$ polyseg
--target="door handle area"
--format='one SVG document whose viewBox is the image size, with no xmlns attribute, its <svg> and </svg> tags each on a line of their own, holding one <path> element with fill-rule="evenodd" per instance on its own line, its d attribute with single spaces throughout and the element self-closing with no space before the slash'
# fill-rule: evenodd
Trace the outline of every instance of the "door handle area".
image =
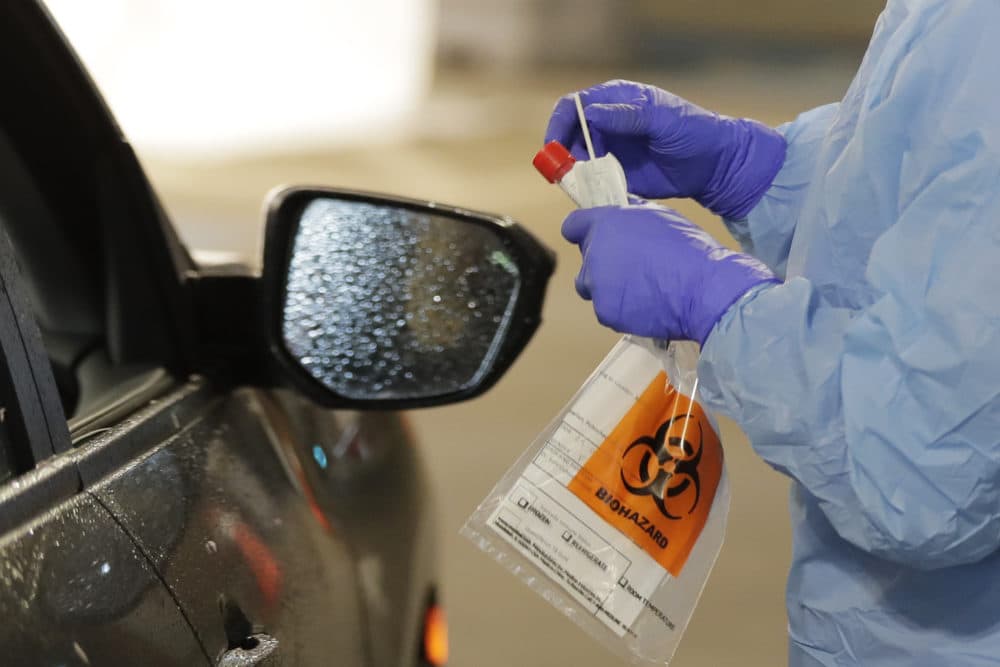
<svg viewBox="0 0 1000 667">
<path fill-rule="evenodd" d="M 240 646 L 227 650 L 218 661 L 217 667 L 264 667 L 268 665 L 277 665 L 277 651 L 279 644 L 278 640 L 267 634 L 255 634 L 247 637 Z"/>
</svg>

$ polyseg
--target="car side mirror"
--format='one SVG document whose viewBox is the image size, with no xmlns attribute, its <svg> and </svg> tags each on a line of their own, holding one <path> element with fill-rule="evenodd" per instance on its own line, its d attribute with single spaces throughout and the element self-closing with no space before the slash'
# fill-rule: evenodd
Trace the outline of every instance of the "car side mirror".
<svg viewBox="0 0 1000 667">
<path fill-rule="evenodd" d="M 263 302 L 269 349 L 283 378 L 321 404 L 340 407 L 408 408 L 448 403 L 476 396 L 494 384 L 523 349 L 538 325 L 546 284 L 554 268 L 554 255 L 512 220 L 410 199 L 336 189 L 292 188 L 273 195 L 268 204 L 263 269 Z"/>
</svg>

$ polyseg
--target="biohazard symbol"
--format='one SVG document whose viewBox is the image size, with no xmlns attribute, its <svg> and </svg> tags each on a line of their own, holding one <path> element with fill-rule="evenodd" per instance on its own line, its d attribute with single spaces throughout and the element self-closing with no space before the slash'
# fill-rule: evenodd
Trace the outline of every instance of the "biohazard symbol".
<svg viewBox="0 0 1000 667">
<path fill-rule="evenodd" d="M 621 479 L 628 491 L 638 496 L 649 495 L 664 516 L 672 520 L 678 520 L 694 511 L 700 499 L 701 489 L 698 467 L 702 455 L 703 433 L 699 420 L 687 415 L 678 415 L 663 423 L 653 436 L 644 436 L 637 439 L 626 448 L 621 457 Z"/>
</svg>

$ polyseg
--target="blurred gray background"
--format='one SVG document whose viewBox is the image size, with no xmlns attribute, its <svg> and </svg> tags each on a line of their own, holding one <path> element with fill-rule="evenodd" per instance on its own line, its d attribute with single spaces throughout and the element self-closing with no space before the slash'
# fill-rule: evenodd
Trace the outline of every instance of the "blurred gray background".
<svg viewBox="0 0 1000 667">
<path fill-rule="evenodd" d="M 550 286 L 544 323 L 522 358 L 494 390 L 473 402 L 411 414 L 435 488 L 440 520 L 443 590 L 451 621 L 452 665 L 482 667 L 567 664 L 583 667 L 617 665 L 613 656 L 456 534 L 464 519 L 603 357 L 618 336 L 599 327 L 588 304 L 576 298 L 572 283 L 579 262 L 575 249 L 561 240 L 558 229 L 570 206 L 560 191 L 546 184 L 530 167 L 552 105 L 561 94 L 611 78 L 631 78 L 657 84 L 713 110 L 779 124 L 808 108 L 840 99 L 860 60 L 882 2 L 871 0 L 837 3 L 815 0 L 728 1 L 662 0 L 444 0 L 426 3 L 419 54 L 427 71 L 412 68 L 415 48 L 382 61 L 358 83 L 367 59 L 310 61 L 311 85 L 324 88 L 332 115 L 348 109 L 374 113 L 380 85 L 400 86 L 400 76 L 420 79 L 407 90 L 403 114 L 358 134 L 341 126 L 309 127 L 305 142 L 279 139 L 210 151 L 173 151 L 141 132 L 172 121 L 167 114 L 151 119 L 121 118 L 127 132 L 135 125 L 135 139 L 154 182 L 185 239 L 196 249 L 234 252 L 256 262 L 260 243 L 261 204 L 268 190 L 279 183 L 314 183 L 384 191 L 504 213 L 517 219 L 558 252 L 559 268 Z M 784 581 L 790 556 L 786 481 L 757 460 L 737 427 L 723 419 L 723 435 L 734 492 L 727 543 L 673 664 L 680 667 L 771 666 L 785 663 Z M 730 243 L 721 224 L 695 206 L 681 201 L 677 207 Z M 356 20 L 357 3 L 329 0 L 330 12 L 344 11 L 342 21 Z M 367 39 L 392 57 L 398 41 L 372 33 Z M 113 73 L 95 72 L 115 108 Z M 377 11 L 412 10 L 407 0 L 388 0 Z M 283 88 L 270 86 L 271 71 L 257 81 L 259 96 Z M 85 28 L 66 25 L 71 38 L 86 42 Z M 170 94 L 184 96 L 184 81 L 175 82 Z M 286 96 L 275 109 L 298 102 Z M 204 98 L 189 101 L 211 107 Z"/>
</svg>

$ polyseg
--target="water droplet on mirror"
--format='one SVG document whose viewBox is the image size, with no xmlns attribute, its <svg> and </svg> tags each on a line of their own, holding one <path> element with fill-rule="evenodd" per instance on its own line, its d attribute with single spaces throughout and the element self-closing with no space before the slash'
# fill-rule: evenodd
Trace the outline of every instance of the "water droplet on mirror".
<svg viewBox="0 0 1000 667">
<path fill-rule="evenodd" d="M 289 351 L 305 363 L 306 370 L 319 382 L 346 396 L 363 397 L 377 390 L 399 398 L 456 390 L 475 377 L 496 340 L 519 287 L 519 277 L 512 270 L 501 240 L 487 227 L 459 224 L 447 216 L 381 205 L 322 198 L 306 205 L 293 248 L 285 305 L 284 337 Z"/>
</svg>

